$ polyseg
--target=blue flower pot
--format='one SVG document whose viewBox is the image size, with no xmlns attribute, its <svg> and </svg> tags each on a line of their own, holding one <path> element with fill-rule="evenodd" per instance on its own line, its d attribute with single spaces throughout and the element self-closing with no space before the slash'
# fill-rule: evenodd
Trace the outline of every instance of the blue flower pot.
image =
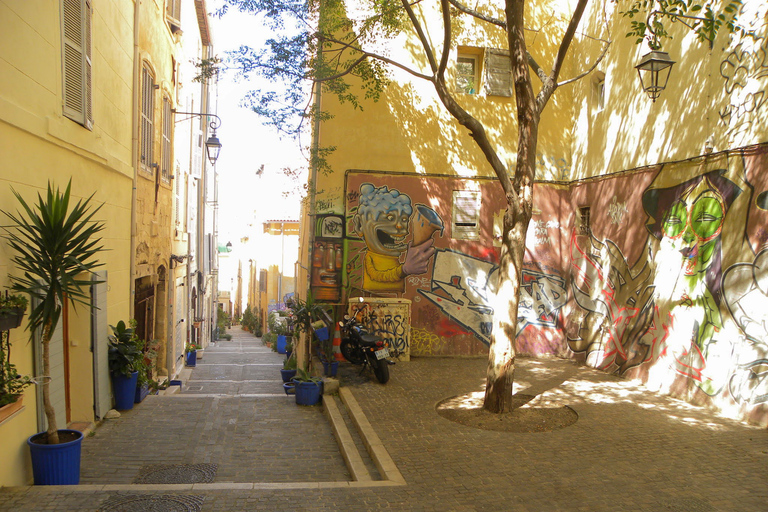
<svg viewBox="0 0 768 512">
<path fill-rule="evenodd" d="M 149 384 L 145 384 L 141 386 L 137 386 L 134 401 L 135 404 L 141 403 L 146 397 L 149 393 Z"/>
<path fill-rule="evenodd" d="M 285 335 L 278 335 L 277 340 L 277 352 L 280 354 L 286 354 L 286 350 L 287 338 Z"/>
<path fill-rule="evenodd" d="M 34 480 L 35 485 L 78 485 L 80 478 L 81 445 L 83 437 L 82 433 L 75 430 L 59 429 L 59 435 L 72 435 L 76 437 L 74 440 L 54 445 L 38 444 L 37 440 L 46 439 L 46 432 L 36 434 L 28 438 L 27 443 L 30 449 Z"/>
<path fill-rule="evenodd" d="M 336 377 L 339 365 L 339 361 L 326 362 L 328 361 L 323 361 L 324 375 L 332 377 Z"/>
<path fill-rule="evenodd" d="M 329 331 L 327 327 L 323 327 L 321 328 L 313 330 L 315 334 L 318 339 L 322 341 L 325 341 L 329 339 Z"/>
<path fill-rule="evenodd" d="M 113 374 L 112 377 L 113 390 L 115 401 L 115 409 L 120 410 L 129 410 L 133 408 L 135 400 L 138 376 L 138 372 L 133 372 L 129 378 L 121 374 Z"/>
<path fill-rule="evenodd" d="M 193 367 L 197 366 L 196 365 L 197 355 L 197 351 L 191 351 L 186 353 L 186 366 Z"/>
<path fill-rule="evenodd" d="M 292 378 L 296 376 L 297 370 L 295 369 L 290 370 L 284 369 L 280 369 L 282 380 L 285 383 L 290 382 Z"/>
<path fill-rule="evenodd" d="M 314 405 L 319 403 L 322 392 L 323 386 L 322 382 L 295 382 L 295 393 L 296 403 L 299 405 Z"/>
<path fill-rule="evenodd" d="M 283 386 L 285 394 L 288 395 L 295 394 L 295 385 L 294 381 L 284 382 Z"/>
</svg>

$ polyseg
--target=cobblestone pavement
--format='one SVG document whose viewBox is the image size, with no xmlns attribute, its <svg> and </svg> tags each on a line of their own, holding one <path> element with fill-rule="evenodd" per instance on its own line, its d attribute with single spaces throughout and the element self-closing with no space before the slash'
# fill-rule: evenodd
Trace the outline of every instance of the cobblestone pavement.
<svg viewBox="0 0 768 512">
<path fill-rule="evenodd" d="M 515 390 L 566 403 L 580 415 L 572 427 L 547 433 L 517 434 L 479 430 L 456 424 L 437 415 L 435 405 L 445 398 L 483 389 L 486 359 L 418 358 L 391 367 L 391 381 L 384 387 L 352 365 L 341 363 L 341 384 L 348 385 L 405 479 L 405 485 L 351 483 L 319 407 L 297 407 L 289 397 L 278 396 L 280 356 L 267 351 L 249 335 L 236 331 L 234 339 L 207 350 L 180 397 L 152 397 L 119 420 L 107 423 L 83 443 L 83 483 L 129 483 L 143 463 L 219 463 L 216 480 L 223 488 L 191 488 L 188 492 L 148 491 L 134 485 L 107 492 L 96 486 L 0 489 L 0 511 L 75 511 L 124 510 L 109 507 L 115 497 L 177 495 L 189 499 L 188 508 L 150 508 L 156 510 L 246 511 L 400 510 L 437 511 L 622 511 L 731 512 L 768 510 L 768 431 L 732 421 L 674 399 L 655 395 L 637 384 L 556 359 L 519 359 Z M 283 455 L 291 459 L 281 467 Z"/>
</svg>

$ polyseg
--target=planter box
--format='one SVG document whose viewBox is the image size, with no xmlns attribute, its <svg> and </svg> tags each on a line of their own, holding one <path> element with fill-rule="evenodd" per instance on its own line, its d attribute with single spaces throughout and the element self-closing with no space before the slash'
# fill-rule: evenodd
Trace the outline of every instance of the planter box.
<svg viewBox="0 0 768 512">
<path fill-rule="evenodd" d="M 7 419 L 23 408 L 23 395 L 17 398 L 16 402 L 11 403 L 4 406 L 0 408 L 0 423 L 4 422 Z"/>
<path fill-rule="evenodd" d="M 137 404 L 142 402 L 150 392 L 148 383 L 142 386 L 137 386 L 134 399 L 134 403 Z"/>
<path fill-rule="evenodd" d="M 0 314 L 0 331 L 7 331 L 11 329 L 14 329 L 20 326 L 24 315 L 24 309 L 17 309 L 14 313 Z"/>
</svg>

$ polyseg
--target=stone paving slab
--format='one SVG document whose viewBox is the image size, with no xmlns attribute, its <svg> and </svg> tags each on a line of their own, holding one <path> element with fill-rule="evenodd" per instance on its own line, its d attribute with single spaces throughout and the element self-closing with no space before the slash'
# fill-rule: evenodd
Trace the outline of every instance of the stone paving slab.
<svg viewBox="0 0 768 512">
<path fill-rule="evenodd" d="M 187 494 L 205 495 L 202 511 L 341 511 L 380 510 L 456 511 L 723 512 L 748 512 L 768 510 L 768 430 L 751 427 L 667 397 L 657 395 L 636 384 L 564 361 L 519 359 L 515 391 L 540 393 L 540 400 L 557 399 L 571 406 L 580 416 L 576 424 L 563 430 L 533 434 L 516 434 L 478 430 L 451 422 L 437 415 L 435 405 L 446 398 L 473 391 L 482 392 L 486 359 L 417 358 L 391 367 L 391 380 L 384 387 L 352 365 L 341 364 L 341 382 L 350 385 L 358 404 L 381 439 L 407 485 L 375 482 L 376 486 L 344 481 L 330 481 L 324 473 L 314 482 L 297 482 L 292 473 L 269 466 L 271 481 L 224 488 L 197 486 Z M 221 398 L 187 396 L 166 404 L 179 410 L 183 418 L 204 423 L 200 445 L 163 458 L 219 463 L 227 456 L 246 465 L 291 451 L 298 465 L 333 443 L 317 442 L 313 433 L 295 428 L 299 436 L 278 435 L 286 401 L 243 397 Z M 101 503 L 121 492 L 137 492 L 103 486 L 78 493 L 63 487 L 0 489 L 0 510 L 97 511 Z M 155 436 L 170 444 L 180 422 L 158 410 L 154 413 L 165 421 L 142 438 L 138 435 L 124 449 L 151 454 L 156 448 Z M 84 440 L 84 448 L 100 439 L 102 427 L 94 438 Z M 101 457 L 101 471 L 111 470 L 106 456 Z M 296 414 L 314 414 L 311 408 L 295 408 Z M 250 434 L 238 429 L 241 420 L 249 425 Z M 234 425 L 219 422 L 218 417 L 236 420 Z M 218 415 L 210 413 L 216 399 Z M 258 443 L 261 435 L 271 443 Z M 145 490 L 159 495 L 170 492 Z M 309 465 L 322 464 L 317 457 Z"/>
</svg>

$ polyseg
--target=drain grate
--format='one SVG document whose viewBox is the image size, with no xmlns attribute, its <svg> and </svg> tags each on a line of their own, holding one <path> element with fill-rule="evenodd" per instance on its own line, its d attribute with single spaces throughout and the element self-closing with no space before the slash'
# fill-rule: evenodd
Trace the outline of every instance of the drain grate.
<svg viewBox="0 0 768 512">
<path fill-rule="evenodd" d="M 181 484 L 212 483 L 216 475 L 218 464 L 205 464 L 157 465 L 146 465 L 142 467 L 138 475 L 133 482 L 135 484 Z"/>
<path fill-rule="evenodd" d="M 195 495 L 117 495 L 109 498 L 103 502 L 97 512 L 201 512 L 205 496 Z"/>
</svg>

